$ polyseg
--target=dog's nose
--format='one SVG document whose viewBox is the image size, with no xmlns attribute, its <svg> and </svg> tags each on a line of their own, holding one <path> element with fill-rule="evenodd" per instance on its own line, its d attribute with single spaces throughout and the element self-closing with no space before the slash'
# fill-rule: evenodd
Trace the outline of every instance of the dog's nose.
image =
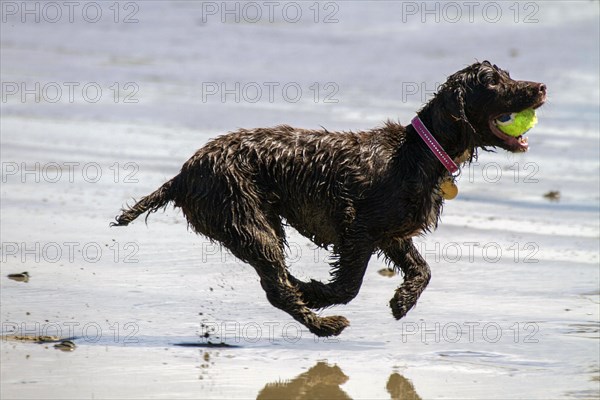
<svg viewBox="0 0 600 400">
<path fill-rule="evenodd" d="M 539 91 L 543 93 L 544 94 L 546 94 L 546 85 L 542 83 L 542 84 L 539 85 Z"/>
</svg>

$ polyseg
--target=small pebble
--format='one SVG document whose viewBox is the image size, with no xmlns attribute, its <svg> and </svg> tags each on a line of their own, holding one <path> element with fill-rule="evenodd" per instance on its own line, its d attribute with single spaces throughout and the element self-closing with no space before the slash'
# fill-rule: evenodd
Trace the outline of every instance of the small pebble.
<svg viewBox="0 0 600 400">
<path fill-rule="evenodd" d="M 25 271 L 25 272 L 13 274 L 9 274 L 8 277 L 10 279 L 15 281 L 24 282 L 28 282 L 30 277 L 28 273 L 28 272 Z"/>
</svg>

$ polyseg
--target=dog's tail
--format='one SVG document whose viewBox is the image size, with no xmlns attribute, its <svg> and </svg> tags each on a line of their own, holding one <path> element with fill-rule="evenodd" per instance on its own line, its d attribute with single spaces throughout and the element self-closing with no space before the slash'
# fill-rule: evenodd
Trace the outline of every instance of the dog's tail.
<svg viewBox="0 0 600 400">
<path fill-rule="evenodd" d="M 116 217 L 116 222 L 112 222 L 109 226 L 126 226 L 142 214 L 147 213 L 146 220 L 150 214 L 166 206 L 170 201 L 174 200 L 173 195 L 175 181 L 175 177 L 164 184 L 154 192 L 142 198 L 131 207 L 123 208 L 121 214 Z"/>
</svg>

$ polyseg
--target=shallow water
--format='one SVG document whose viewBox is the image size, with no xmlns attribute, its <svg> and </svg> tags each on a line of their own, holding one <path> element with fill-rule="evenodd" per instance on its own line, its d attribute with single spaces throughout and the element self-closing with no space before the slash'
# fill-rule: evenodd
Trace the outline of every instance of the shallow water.
<svg viewBox="0 0 600 400">
<path fill-rule="evenodd" d="M 504 15 L 494 24 L 486 14 L 451 22 L 449 13 L 438 22 L 408 7 L 419 2 L 337 3 L 336 23 L 321 23 L 335 9 L 322 7 L 316 24 L 310 3 L 300 3 L 305 18 L 293 24 L 278 16 L 274 21 L 220 23 L 221 14 L 203 15 L 201 2 L 137 2 L 136 24 L 113 23 L 113 9 L 102 3 L 105 18 L 94 24 L 76 16 L 74 22 L 21 22 L 18 12 L 1 23 L 3 101 L 0 120 L 2 171 L 0 295 L 2 334 L 55 335 L 72 339 L 78 347 L 73 352 L 60 352 L 50 345 L 0 340 L 1 398 L 598 398 L 600 394 L 599 149 L 598 4 L 585 1 L 536 3 L 535 23 L 524 23 L 525 2 L 517 24 L 509 3 L 498 3 Z M 384 261 L 373 258 L 359 295 L 351 304 L 324 310 L 323 315 L 344 314 L 352 324 L 338 339 L 319 339 L 268 304 L 253 271 L 214 244 L 187 231 L 181 214 L 171 209 L 124 229 L 108 229 L 108 223 L 126 201 L 148 193 L 177 172 L 184 161 L 208 139 L 231 129 L 284 123 L 310 128 L 367 129 L 390 117 L 407 123 L 439 81 L 475 59 L 489 59 L 518 78 L 546 82 L 551 99 L 538 113 L 539 124 L 530 134 L 531 151 L 525 155 L 481 154 L 477 164 L 462 172 L 459 197 L 446 205 L 439 230 L 416 241 L 433 270 L 433 280 L 415 308 L 402 321 L 393 320 L 387 304 L 401 278 L 381 276 Z M 327 279 L 327 254 L 290 230 L 289 264 L 297 277 Z M 204 89 L 215 83 L 233 88 L 255 82 L 264 90 L 259 102 L 251 103 L 251 94 L 206 96 Z M 267 82 L 299 85 L 303 94 L 295 104 L 277 90 L 271 103 L 265 90 Z M 99 85 L 103 93 L 96 104 L 76 90 L 72 103 L 68 95 L 68 82 Z M 7 95 L 6 81 L 34 89 L 40 83 L 40 102 L 31 94 Z M 12 281 L 6 275 L 28 271 L 29 282 Z M 136 9 L 121 3 L 120 21 Z M 53 81 L 64 90 L 58 101 L 53 101 Z M 560 191 L 558 202 L 543 197 L 550 191 Z"/>
</svg>

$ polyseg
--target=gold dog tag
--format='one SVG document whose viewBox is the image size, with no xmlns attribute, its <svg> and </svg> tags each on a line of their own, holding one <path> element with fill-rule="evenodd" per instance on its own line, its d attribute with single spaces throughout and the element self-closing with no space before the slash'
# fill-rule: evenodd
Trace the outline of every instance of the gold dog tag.
<svg viewBox="0 0 600 400">
<path fill-rule="evenodd" d="M 441 189 L 443 198 L 447 200 L 451 200 L 455 198 L 457 196 L 458 192 L 458 188 L 451 177 L 448 177 L 441 183 L 440 188 Z"/>
</svg>

